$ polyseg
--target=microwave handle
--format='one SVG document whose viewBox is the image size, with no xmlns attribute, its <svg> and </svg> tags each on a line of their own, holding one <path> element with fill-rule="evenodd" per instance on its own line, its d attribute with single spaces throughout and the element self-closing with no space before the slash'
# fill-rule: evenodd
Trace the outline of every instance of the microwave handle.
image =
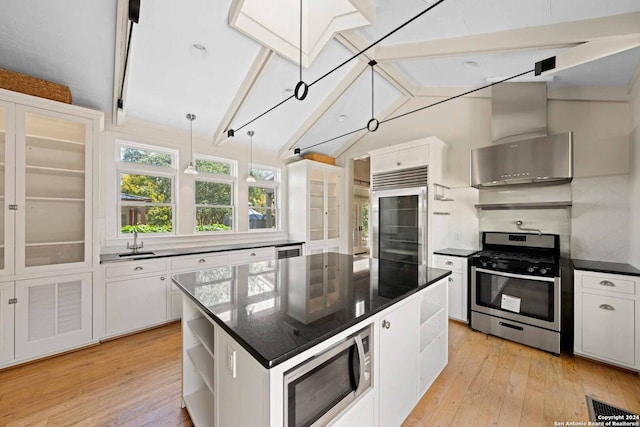
<svg viewBox="0 0 640 427">
<path fill-rule="evenodd" d="M 364 378 L 365 374 L 365 355 L 364 348 L 361 335 L 358 335 L 354 337 L 356 345 L 358 351 L 359 363 L 359 383 L 355 391 L 354 396 L 355 397 L 359 396 L 363 391 L 365 384 Z"/>
</svg>

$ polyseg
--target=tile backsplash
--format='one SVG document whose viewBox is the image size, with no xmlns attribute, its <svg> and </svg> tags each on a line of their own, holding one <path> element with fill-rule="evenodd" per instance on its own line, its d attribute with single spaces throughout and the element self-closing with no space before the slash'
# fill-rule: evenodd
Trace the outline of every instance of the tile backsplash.
<svg viewBox="0 0 640 427">
<path fill-rule="evenodd" d="M 616 175 L 599 177 L 581 178 L 574 178 L 571 185 L 572 189 L 573 203 L 571 211 L 571 258 L 628 263 L 629 222 L 629 175 Z"/>
</svg>

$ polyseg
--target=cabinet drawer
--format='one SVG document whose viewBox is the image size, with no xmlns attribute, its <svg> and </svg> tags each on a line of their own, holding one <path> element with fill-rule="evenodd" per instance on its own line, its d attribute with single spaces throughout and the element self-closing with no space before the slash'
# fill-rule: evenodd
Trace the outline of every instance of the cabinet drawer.
<svg viewBox="0 0 640 427">
<path fill-rule="evenodd" d="M 274 247 L 268 247 L 266 248 L 259 248 L 248 250 L 234 251 L 230 253 L 230 262 L 233 264 L 243 264 L 258 261 L 268 260 L 275 259 L 275 254 Z"/>
<path fill-rule="evenodd" d="M 436 267 L 451 270 L 461 271 L 463 267 L 463 260 L 458 257 L 448 257 L 435 255 L 435 259 Z"/>
<path fill-rule="evenodd" d="M 130 275 L 152 273 L 166 271 L 166 262 L 161 261 L 159 262 L 142 262 L 128 263 L 125 265 L 121 265 L 105 268 L 105 277 L 110 278 Z"/>
<path fill-rule="evenodd" d="M 611 276 L 597 276 L 583 275 L 582 282 L 582 286 L 583 288 L 630 294 L 634 295 L 636 291 L 635 288 L 635 281 Z"/>
<path fill-rule="evenodd" d="M 176 259 L 171 261 L 171 266 L 172 270 L 187 269 L 198 269 L 211 267 L 224 266 L 228 264 L 229 256 L 227 253 L 220 253 L 213 255 L 209 254 L 191 258 Z"/>
</svg>

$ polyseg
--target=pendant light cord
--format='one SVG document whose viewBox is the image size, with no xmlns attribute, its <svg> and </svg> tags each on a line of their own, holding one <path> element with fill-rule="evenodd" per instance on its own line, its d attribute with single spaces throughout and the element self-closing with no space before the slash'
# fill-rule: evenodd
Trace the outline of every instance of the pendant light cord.
<svg viewBox="0 0 640 427">
<path fill-rule="evenodd" d="M 376 63 L 375 61 L 371 61 L 369 64 L 371 65 L 371 119 L 375 118 L 374 113 L 374 66 Z"/>
<path fill-rule="evenodd" d="M 303 7 L 302 0 L 300 0 L 300 5 L 299 16 L 300 14 L 299 23 L 299 81 L 302 81 L 302 48 L 303 26 Z"/>
</svg>

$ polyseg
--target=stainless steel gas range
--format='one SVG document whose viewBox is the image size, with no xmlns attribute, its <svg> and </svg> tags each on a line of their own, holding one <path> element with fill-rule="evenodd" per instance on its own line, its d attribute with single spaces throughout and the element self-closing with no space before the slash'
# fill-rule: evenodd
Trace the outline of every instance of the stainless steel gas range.
<svg viewBox="0 0 640 427">
<path fill-rule="evenodd" d="M 545 350 L 556 355 L 560 355 L 561 306 L 560 237 L 554 234 L 507 233 L 498 232 L 482 232 L 482 250 L 472 259 L 471 278 L 471 313 L 470 324 L 473 329 Z"/>
</svg>

